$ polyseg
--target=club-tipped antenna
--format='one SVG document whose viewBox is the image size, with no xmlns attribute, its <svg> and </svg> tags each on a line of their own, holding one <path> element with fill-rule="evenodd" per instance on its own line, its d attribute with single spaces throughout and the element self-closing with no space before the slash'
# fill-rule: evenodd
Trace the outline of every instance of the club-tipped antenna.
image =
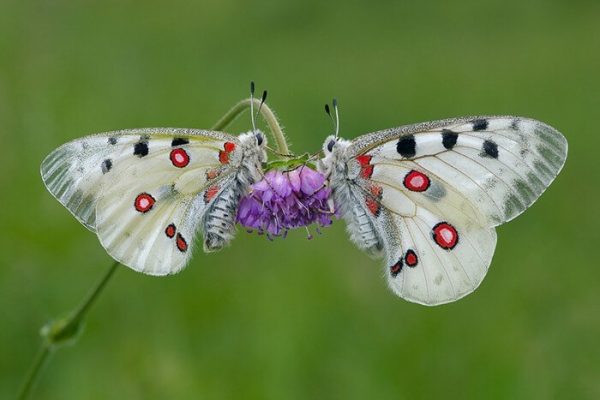
<svg viewBox="0 0 600 400">
<path fill-rule="evenodd" d="M 257 119 L 263 105 L 266 101 L 267 96 L 267 92 L 268 91 L 264 90 L 262 95 L 260 104 L 254 118 Z"/>
<path fill-rule="evenodd" d="M 339 116 L 337 104 L 337 99 L 334 98 L 332 102 L 333 110 L 334 108 L 335 117 L 331 114 L 331 110 L 329 106 L 329 104 L 325 104 L 325 111 L 330 118 L 334 126 L 335 133 L 335 137 L 338 138 L 339 132 Z"/>
<path fill-rule="evenodd" d="M 332 104 L 334 109 L 335 115 L 335 135 L 336 139 L 338 138 L 339 134 L 339 116 L 337 99 L 335 98 L 333 98 Z"/>
<path fill-rule="evenodd" d="M 250 101 L 251 115 L 251 119 L 253 130 L 253 132 L 256 131 L 256 127 L 254 115 L 254 98 L 255 86 L 254 81 L 250 81 Z"/>
</svg>

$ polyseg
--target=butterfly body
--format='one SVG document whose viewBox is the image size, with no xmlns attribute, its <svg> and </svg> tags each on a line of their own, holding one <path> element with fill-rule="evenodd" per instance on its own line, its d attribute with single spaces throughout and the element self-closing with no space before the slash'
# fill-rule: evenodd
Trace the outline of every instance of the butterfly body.
<svg viewBox="0 0 600 400">
<path fill-rule="evenodd" d="M 364 135 L 352 141 L 330 137 L 324 143 L 324 155 L 319 168 L 328 178 L 335 206 L 346 221 L 351 239 L 361 248 L 384 257 L 388 282 L 393 291 L 407 300 L 428 305 L 435 305 L 457 300 L 476 289 L 487 272 L 496 244 L 495 226 L 513 219 L 535 201 L 556 176 L 564 163 L 567 151 L 567 142 L 558 131 L 538 121 L 508 116 L 492 117 L 485 116 L 442 120 L 395 128 Z"/>
<path fill-rule="evenodd" d="M 234 237 L 237 210 L 241 197 L 247 193 L 250 185 L 262 178 L 260 165 L 266 161 L 266 154 L 262 147 L 257 146 L 254 133 L 250 132 L 239 136 L 240 148 L 236 155 L 240 159 L 233 157 L 231 162 L 238 166 L 237 171 L 224 191 L 218 194 L 203 216 L 204 248 L 206 252 L 216 251 L 224 247 Z"/>
<path fill-rule="evenodd" d="M 177 272 L 188 263 L 197 231 L 204 233 L 204 246 L 207 251 L 217 250 L 228 244 L 235 232 L 235 217 L 240 197 L 248 191 L 249 186 L 261 177 L 261 166 L 266 160 L 264 135 L 260 131 L 249 132 L 236 137 L 226 133 L 178 128 L 148 128 L 111 132 L 89 136 L 63 145 L 50 154 L 43 162 L 41 168 L 42 177 L 48 189 L 81 223 L 97 234 L 103 246 L 112 257 L 135 270 L 154 275 L 163 275 Z"/>
<path fill-rule="evenodd" d="M 361 249 L 374 256 L 379 256 L 383 248 L 383 240 L 377 230 L 375 216 L 368 208 L 366 203 L 362 200 L 364 196 L 358 184 L 360 178 L 361 168 L 358 162 L 347 162 L 348 152 L 351 142 L 343 139 L 336 139 L 331 135 L 324 143 L 323 150 L 325 157 L 320 164 L 320 169 L 328 178 L 332 192 L 333 208 L 343 217 L 347 224 L 347 230 L 352 241 Z M 335 141 L 335 147 L 329 152 L 326 146 Z"/>
</svg>

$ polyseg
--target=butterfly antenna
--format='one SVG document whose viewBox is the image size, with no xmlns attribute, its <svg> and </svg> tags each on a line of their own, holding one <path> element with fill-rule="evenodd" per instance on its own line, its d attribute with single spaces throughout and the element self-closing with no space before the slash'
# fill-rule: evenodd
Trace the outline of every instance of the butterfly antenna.
<svg viewBox="0 0 600 400">
<path fill-rule="evenodd" d="M 254 119 L 257 119 L 263 105 L 266 101 L 267 96 L 267 92 L 268 91 L 264 90 L 262 95 L 261 102 L 257 111 L 254 117 Z"/>
<path fill-rule="evenodd" d="M 329 105 L 330 104 L 325 104 L 325 111 L 326 113 L 329 117 L 334 128 L 334 132 L 335 130 L 335 122 L 334 118 L 331 113 L 331 111 Z"/>
<path fill-rule="evenodd" d="M 251 120 L 253 128 L 253 132 L 256 131 L 256 127 L 254 115 L 254 101 L 253 103 L 254 98 L 255 86 L 254 81 L 250 81 L 250 96 Z"/>
<path fill-rule="evenodd" d="M 335 97 L 332 102 L 333 107 L 335 112 L 335 138 L 337 139 L 339 135 L 339 116 L 337 99 Z"/>
<path fill-rule="evenodd" d="M 337 104 L 337 99 L 334 98 L 332 102 L 333 107 L 335 115 L 335 119 L 334 117 L 331 113 L 331 108 L 330 110 L 329 104 L 325 104 L 325 111 L 330 118 L 334 126 L 335 136 L 337 140 L 339 133 L 339 116 Z"/>
</svg>

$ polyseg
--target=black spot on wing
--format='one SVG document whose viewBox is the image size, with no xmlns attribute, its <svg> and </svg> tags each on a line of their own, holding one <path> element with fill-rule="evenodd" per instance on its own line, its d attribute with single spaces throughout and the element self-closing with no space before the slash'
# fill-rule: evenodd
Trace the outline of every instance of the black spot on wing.
<svg viewBox="0 0 600 400">
<path fill-rule="evenodd" d="M 115 145 L 117 142 L 117 138 L 115 137 L 109 137 L 108 139 L 108 143 L 111 145 Z"/>
<path fill-rule="evenodd" d="M 485 157 L 486 156 L 498 159 L 498 147 L 496 143 L 490 140 L 485 140 L 482 149 L 483 151 L 481 155 Z"/>
<path fill-rule="evenodd" d="M 184 145 L 189 143 L 189 140 L 184 138 L 174 138 L 172 141 L 172 147 L 174 147 Z"/>
<path fill-rule="evenodd" d="M 472 128 L 475 132 L 476 131 L 486 130 L 488 126 L 488 121 L 485 119 L 477 119 L 473 121 L 472 122 Z"/>
<path fill-rule="evenodd" d="M 397 152 L 403 157 L 408 158 L 416 156 L 416 144 L 415 139 L 413 135 L 409 135 L 400 138 L 397 144 Z"/>
<path fill-rule="evenodd" d="M 456 145 L 458 137 L 458 134 L 448 129 L 443 129 L 442 132 L 442 142 L 444 147 L 449 150 L 453 148 Z"/>
<path fill-rule="evenodd" d="M 103 174 L 105 174 L 110 171 L 112 167 L 112 163 L 111 159 L 106 159 L 102 162 L 101 167 Z"/>
<path fill-rule="evenodd" d="M 148 149 L 148 145 L 147 141 L 145 141 L 141 140 L 141 141 L 136 143 L 134 146 L 134 150 L 133 154 L 136 155 L 141 158 L 147 155 L 149 151 Z"/>
<path fill-rule="evenodd" d="M 399 259 L 397 263 L 396 263 L 390 267 L 390 275 L 394 278 L 400 273 L 403 267 L 403 262 L 402 258 L 400 259 Z"/>
</svg>

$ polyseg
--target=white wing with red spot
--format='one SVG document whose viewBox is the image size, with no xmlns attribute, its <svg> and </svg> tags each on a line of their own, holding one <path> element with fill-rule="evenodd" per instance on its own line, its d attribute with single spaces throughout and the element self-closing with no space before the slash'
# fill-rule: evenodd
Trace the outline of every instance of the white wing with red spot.
<svg viewBox="0 0 600 400">
<path fill-rule="evenodd" d="M 108 132 L 89 136 L 66 143 L 49 154 L 41 164 L 41 176 L 48 190 L 88 229 L 95 231 L 95 209 L 99 196 L 107 182 L 112 182 L 124 169 L 123 163 L 129 160 L 142 160 L 150 154 L 156 151 L 168 154 L 174 148 L 171 144 L 192 141 L 192 146 L 209 146 L 216 149 L 221 148 L 226 141 L 237 142 L 235 137 L 224 133 L 191 129 L 169 128 L 146 128 Z"/>
<path fill-rule="evenodd" d="M 476 289 L 486 274 L 492 258 L 496 242 L 495 226 L 510 220 L 522 212 L 536 200 L 557 175 L 566 160 L 567 143 L 564 137 L 552 127 L 535 120 L 512 117 L 470 117 L 417 124 L 364 135 L 351 142 L 339 140 L 332 146 L 330 137 L 323 149 L 332 148 L 321 163 L 321 170 L 329 175 L 335 202 L 347 222 L 352 240 L 361 248 L 385 256 L 388 281 L 393 291 L 406 300 L 427 305 L 437 305 L 457 300 Z"/>
<path fill-rule="evenodd" d="M 370 180 L 357 182 L 353 189 L 356 199 L 366 204 L 365 217 L 371 221 L 372 228 L 383 249 L 386 262 L 388 282 L 395 293 L 409 301 L 427 305 L 441 304 L 456 300 L 473 291 L 482 281 L 490 264 L 496 243 L 495 229 L 484 224 L 485 218 L 459 193 L 448 188 L 444 202 L 429 200 L 423 201 L 417 197 L 441 182 L 427 181 L 428 189 L 421 192 L 413 192 L 400 187 L 391 177 L 388 170 L 375 168 Z M 414 170 L 405 170 L 405 176 L 414 175 Z"/>
<path fill-rule="evenodd" d="M 410 218 L 395 217 L 395 225 L 398 230 L 400 241 L 393 247 L 396 251 L 387 255 L 388 274 L 388 283 L 395 293 L 407 300 L 426 305 L 436 305 L 458 300 L 477 288 L 485 276 L 492 258 L 496 242 L 496 234 L 493 228 L 485 227 L 450 218 L 443 218 L 418 207 L 417 216 Z"/>
<path fill-rule="evenodd" d="M 96 225 L 97 233 L 102 245 L 113 258 L 137 271 L 153 275 L 163 275 L 176 273 L 186 265 L 192 254 L 197 233 L 201 230 L 204 215 L 214 201 L 218 194 L 227 189 L 234 179 L 230 175 L 210 183 L 205 180 L 207 168 L 215 168 L 219 166 L 190 161 L 189 169 L 183 176 L 177 169 L 162 165 L 164 156 L 147 161 L 142 164 L 129 166 L 122 174 L 117 184 L 108 186 L 98 201 L 96 215 Z"/>
<path fill-rule="evenodd" d="M 366 135 L 353 141 L 347 154 L 352 155 L 366 154 L 372 156 L 371 163 L 377 171 L 377 164 L 398 165 L 410 165 L 411 168 L 427 172 L 428 176 L 437 178 L 444 187 L 458 190 L 487 220 L 489 225 L 495 226 L 513 219 L 534 202 L 551 183 L 563 166 L 567 153 L 567 143 L 563 135 L 553 128 L 536 120 L 513 117 L 471 117 L 430 122 L 382 131 Z M 426 199 L 434 191 L 430 190 L 422 196 Z"/>
<path fill-rule="evenodd" d="M 161 128 L 115 132 L 87 137 L 64 145 L 50 154 L 42 164 L 42 176 L 49 190 L 64 205 L 86 226 L 97 233 L 102 245 L 113 258 L 137 271 L 153 275 L 165 275 L 177 272 L 186 265 L 191 255 L 197 233 L 204 231 L 207 250 L 216 250 L 224 246 L 233 237 L 237 202 L 253 178 L 257 173 L 264 155 L 253 133 L 243 134 L 238 138 L 218 132 Z"/>
</svg>

